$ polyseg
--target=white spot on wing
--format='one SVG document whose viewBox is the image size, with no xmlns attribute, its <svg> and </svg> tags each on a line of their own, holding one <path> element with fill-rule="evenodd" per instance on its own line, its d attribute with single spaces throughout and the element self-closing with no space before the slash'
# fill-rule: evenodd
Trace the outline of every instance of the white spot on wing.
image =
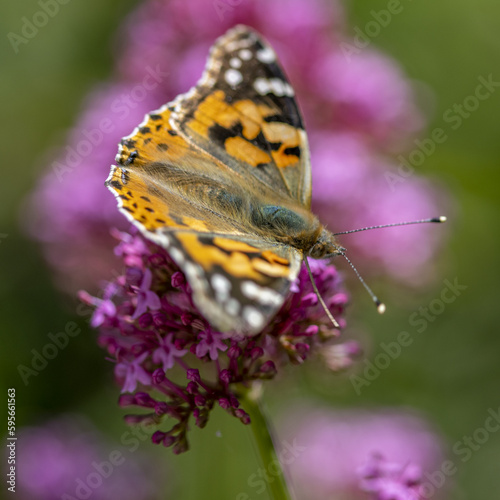
<svg viewBox="0 0 500 500">
<path fill-rule="evenodd" d="M 186 261 L 183 267 L 186 274 L 188 278 L 189 279 L 193 280 L 199 278 L 201 274 L 200 270 L 198 266 L 190 262 Z"/>
<path fill-rule="evenodd" d="M 254 85 L 254 89 L 261 95 L 265 95 L 271 93 L 279 97 L 285 96 L 292 97 L 294 96 L 294 92 L 292 88 L 289 83 L 279 78 L 266 79 L 260 77 L 255 80 Z"/>
<path fill-rule="evenodd" d="M 251 59 L 252 57 L 252 53 L 251 51 L 247 49 L 244 49 L 239 52 L 239 57 L 243 60 L 247 61 Z"/>
<path fill-rule="evenodd" d="M 237 86 L 238 84 L 242 82 L 243 78 L 241 72 L 235 69 L 231 68 L 232 69 L 228 69 L 225 73 L 225 80 L 227 84 L 233 87 Z"/>
<path fill-rule="evenodd" d="M 255 300 L 258 296 L 260 287 L 255 283 L 251 281 L 244 281 L 241 286 L 243 294 L 247 297 L 253 300 Z"/>
<path fill-rule="evenodd" d="M 285 89 L 284 82 L 277 78 L 275 78 L 270 80 L 271 89 L 274 94 L 281 97 L 281 96 L 285 95 Z"/>
<path fill-rule="evenodd" d="M 170 249 L 169 252 L 171 256 L 177 264 L 181 265 L 183 264 L 185 260 L 184 256 L 180 250 L 174 247 Z"/>
<path fill-rule="evenodd" d="M 250 306 L 246 306 L 243 310 L 243 317 L 248 324 L 254 329 L 258 329 L 263 327 L 264 322 L 264 317 L 262 313 L 255 308 Z"/>
<path fill-rule="evenodd" d="M 242 65 L 242 60 L 236 57 L 234 57 L 230 59 L 229 63 L 232 68 L 240 68 Z"/>
<path fill-rule="evenodd" d="M 289 83 L 287 82 L 284 83 L 285 87 L 285 95 L 290 96 L 288 97 L 293 97 L 295 94 L 293 89 Z"/>
<path fill-rule="evenodd" d="M 268 64 L 273 62 L 276 60 L 276 56 L 273 50 L 269 47 L 264 47 L 263 49 L 259 50 L 256 54 L 257 59 L 261 62 Z"/>
<path fill-rule="evenodd" d="M 254 89 L 261 95 L 266 95 L 270 90 L 269 84 L 267 79 L 263 78 L 257 78 L 254 83 Z"/>
<path fill-rule="evenodd" d="M 226 311 L 229 315 L 234 316 L 235 316 L 239 313 L 240 309 L 240 303 L 234 298 L 232 298 L 227 301 L 225 305 Z"/>
<path fill-rule="evenodd" d="M 262 287 L 251 281 L 244 281 L 241 286 L 243 294 L 247 297 L 260 303 L 264 305 L 280 306 L 283 301 L 282 297 L 279 293 L 272 289 L 264 287 Z"/>
<path fill-rule="evenodd" d="M 224 276 L 220 274 L 214 274 L 211 278 L 211 283 L 213 287 L 216 294 L 217 299 L 222 302 L 226 301 L 229 295 L 229 291 L 231 290 L 231 282 Z"/>
</svg>

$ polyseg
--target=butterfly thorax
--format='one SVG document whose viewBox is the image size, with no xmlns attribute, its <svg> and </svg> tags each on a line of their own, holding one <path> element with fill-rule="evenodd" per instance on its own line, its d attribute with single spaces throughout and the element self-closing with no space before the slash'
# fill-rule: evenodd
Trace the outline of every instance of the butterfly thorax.
<svg viewBox="0 0 500 500">
<path fill-rule="evenodd" d="M 315 215 L 308 210 L 295 206 L 293 208 L 280 205 L 266 204 L 261 204 L 251 208 L 251 221 L 257 229 L 265 232 L 268 237 L 272 235 L 275 240 L 294 247 L 301 251 L 303 255 L 308 255 L 316 259 L 323 259 L 340 253 L 339 247 L 333 235 L 323 227 Z"/>
</svg>

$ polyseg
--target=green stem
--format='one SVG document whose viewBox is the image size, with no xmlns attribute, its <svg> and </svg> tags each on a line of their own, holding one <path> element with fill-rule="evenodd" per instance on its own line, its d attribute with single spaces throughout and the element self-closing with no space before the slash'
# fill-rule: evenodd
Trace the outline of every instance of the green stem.
<svg viewBox="0 0 500 500">
<path fill-rule="evenodd" d="M 269 479 L 266 483 L 270 496 L 273 500 L 293 500 L 287 485 L 286 477 L 281 464 L 277 456 L 273 439 L 270 424 L 263 409 L 260 396 L 261 394 L 260 387 L 258 386 L 246 392 L 244 400 L 244 407 L 251 419 L 251 424 L 250 424 L 263 466 Z"/>
</svg>

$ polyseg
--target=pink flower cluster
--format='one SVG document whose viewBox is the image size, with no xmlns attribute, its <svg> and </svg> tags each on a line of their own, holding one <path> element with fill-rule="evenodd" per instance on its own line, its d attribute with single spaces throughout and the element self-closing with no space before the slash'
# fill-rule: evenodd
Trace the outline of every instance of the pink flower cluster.
<svg viewBox="0 0 500 500">
<path fill-rule="evenodd" d="M 125 272 L 106 285 L 100 299 L 82 291 L 79 298 L 95 308 L 90 324 L 99 330 L 98 342 L 115 362 L 115 374 L 122 387 L 121 406 L 138 406 L 147 412 L 126 416 L 128 423 L 153 423 L 166 426 L 172 418 L 178 422 L 165 430 L 159 430 L 151 437 L 155 443 L 173 447 L 175 454 L 188 449 L 187 432 L 191 416 L 198 427 L 204 427 L 215 404 L 246 424 L 251 422 L 240 400 L 241 394 L 255 382 L 273 378 L 281 366 L 288 363 L 302 364 L 313 351 L 337 348 L 336 368 L 347 367 L 358 350 L 351 341 L 346 348 L 335 342 L 340 332 L 333 327 L 319 303 L 306 270 L 302 269 L 290 295 L 279 313 L 261 333 L 253 337 L 225 334 L 214 330 L 200 315 L 192 301 L 190 287 L 165 250 L 135 234 L 115 231 L 115 236 L 121 240 L 115 251 L 125 266 Z M 335 267 L 322 262 L 310 262 L 315 282 L 333 315 L 344 326 L 343 314 L 347 299 Z"/>
</svg>

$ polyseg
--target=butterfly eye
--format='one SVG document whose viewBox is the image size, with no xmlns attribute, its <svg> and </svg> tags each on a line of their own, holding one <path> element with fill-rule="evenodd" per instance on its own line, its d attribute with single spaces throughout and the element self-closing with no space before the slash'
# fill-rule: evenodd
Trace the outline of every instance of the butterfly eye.
<svg viewBox="0 0 500 500">
<path fill-rule="evenodd" d="M 309 256 L 310 256 L 315 259 L 321 259 L 325 258 L 328 254 L 327 247 L 325 243 L 323 242 L 316 242 L 312 247 L 309 252 Z"/>
<path fill-rule="evenodd" d="M 341 255 L 345 250 L 345 248 L 339 246 L 336 241 L 334 236 L 329 232 L 327 230 L 323 229 L 316 241 L 309 251 L 309 256 L 315 259 L 325 259 L 330 258 L 337 255 Z"/>
</svg>

